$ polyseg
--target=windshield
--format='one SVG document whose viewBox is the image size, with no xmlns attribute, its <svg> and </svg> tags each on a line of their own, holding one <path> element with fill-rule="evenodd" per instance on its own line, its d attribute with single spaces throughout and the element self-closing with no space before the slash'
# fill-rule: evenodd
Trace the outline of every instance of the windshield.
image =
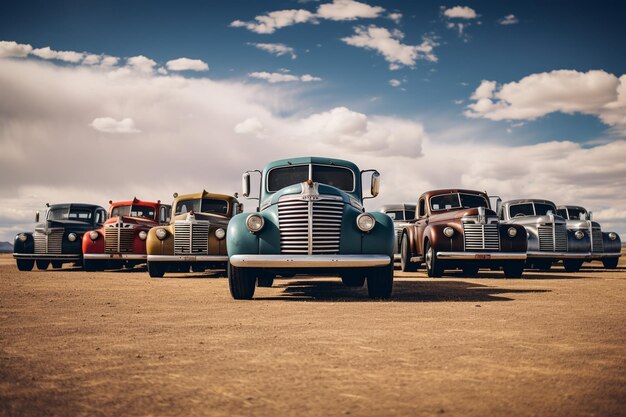
<svg viewBox="0 0 626 417">
<path fill-rule="evenodd" d="M 556 214 L 556 209 L 554 205 L 543 203 L 523 203 L 521 204 L 515 204 L 510 206 L 509 211 L 511 218 L 516 217 L 530 216 L 539 215 L 547 215 L 549 210 L 554 214 Z"/>
<path fill-rule="evenodd" d="M 556 210 L 555 206 L 549 204 L 541 203 L 534 203 L 536 216 L 537 215 L 547 215 L 549 210 L 550 211 L 554 214 L 556 214 Z"/>
<path fill-rule="evenodd" d="M 431 209 L 432 211 L 445 210 L 459 208 L 473 208 L 482 207 L 489 208 L 489 203 L 482 195 L 461 193 L 453 193 L 449 194 L 439 195 L 430 198 Z"/>
<path fill-rule="evenodd" d="M 415 217 L 415 211 L 413 210 L 404 210 L 406 211 L 398 210 L 388 210 L 390 211 L 386 211 L 386 214 L 391 217 L 391 219 L 396 221 L 405 220 L 413 220 Z"/>
<path fill-rule="evenodd" d="M 122 206 L 117 206 L 113 208 L 111 213 L 111 217 L 122 216 L 138 217 L 152 220 L 156 219 L 156 210 L 154 207 L 142 205 L 126 205 Z"/>
<path fill-rule="evenodd" d="M 90 223 L 92 218 L 92 210 L 87 208 L 76 208 L 71 206 L 67 207 L 49 208 L 47 215 L 47 220 L 70 220 L 79 221 L 83 222 Z"/>
<path fill-rule="evenodd" d="M 312 165 L 312 181 L 333 186 L 341 190 L 351 192 L 355 190 L 355 178 L 353 172 L 349 169 L 343 167 L 323 165 Z M 287 186 L 307 181 L 309 178 L 309 165 L 297 165 L 293 166 L 286 166 L 273 169 L 269 171 L 267 178 L 267 188 L 268 192 L 275 192 Z"/>
<path fill-rule="evenodd" d="M 586 220 L 587 218 L 587 212 L 585 209 L 581 208 L 568 208 L 569 218 L 571 220 Z"/>
<path fill-rule="evenodd" d="M 212 199 L 204 198 L 206 199 L 195 199 L 179 200 L 176 206 L 175 214 L 187 213 L 190 211 L 223 215 L 228 215 L 228 202 L 224 200 Z"/>
</svg>

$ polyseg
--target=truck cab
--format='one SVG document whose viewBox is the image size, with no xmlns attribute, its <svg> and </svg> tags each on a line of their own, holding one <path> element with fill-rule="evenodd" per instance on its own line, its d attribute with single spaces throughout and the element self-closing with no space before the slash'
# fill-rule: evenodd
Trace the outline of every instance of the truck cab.
<svg viewBox="0 0 626 417">
<path fill-rule="evenodd" d="M 147 261 L 146 242 L 148 232 L 152 227 L 169 222 L 171 214 L 171 206 L 157 201 L 145 201 L 135 198 L 128 201 L 109 202 L 108 219 L 100 229 L 90 231 L 85 233 L 82 238 L 83 264 L 85 270 L 92 271 L 110 269 L 118 269 L 122 267 L 131 268 Z"/>
<path fill-rule="evenodd" d="M 73 203 L 48 205 L 43 220 L 40 223 L 40 212 L 36 213 L 35 220 L 37 224 L 33 232 L 18 233 L 15 238 L 13 255 L 16 260 L 18 269 L 22 271 L 31 271 L 36 263 L 38 269 L 43 270 L 47 269 L 50 264 L 56 269 L 61 268 L 64 263 L 82 263 L 82 257 L 81 238 L 86 231 L 102 226 L 107 218 L 107 213 L 103 207 L 91 204 Z"/>
<path fill-rule="evenodd" d="M 370 298 L 387 298 L 391 296 L 393 281 L 393 223 L 389 216 L 379 212 L 366 213 L 363 206 L 362 177 L 369 173 L 371 186 L 369 199 L 378 195 L 379 175 L 375 170 L 362 171 L 352 162 L 332 158 L 312 157 L 298 157 L 271 162 L 261 171 L 249 171 L 243 174 L 243 196 L 250 196 L 250 176 L 252 172 L 260 173 L 259 206 L 257 212 L 239 214 L 233 218 L 228 228 L 227 237 L 229 264 L 228 272 L 231 295 L 236 299 L 252 299 L 256 286 L 270 286 L 277 275 L 288 277 L 297 274 L 318 274 L 340 276 L 346 286 L 361 287 L 366 281 Z"/>
<path fill-rule="evenodd" d="M 401 240 L 401 267 L 403 271 L 415 271 L 420 263 L 424 263 L 430 277 L 440 277 L 448 269 L 462 269 L 464 274 L 470 276 L 476 274 L 480 268 L 503 269 L 506 277 L 517 278 L 522 276 L 526 254 L 526 235 L 523 227 L 515 225 L 505 225 L 500 222 L 495 211 L 491 209 L 488 195 L 480 191 L 461 189 L 430 190 L 418 198 L 416 219 L 403 229 Z"/>
</svg>

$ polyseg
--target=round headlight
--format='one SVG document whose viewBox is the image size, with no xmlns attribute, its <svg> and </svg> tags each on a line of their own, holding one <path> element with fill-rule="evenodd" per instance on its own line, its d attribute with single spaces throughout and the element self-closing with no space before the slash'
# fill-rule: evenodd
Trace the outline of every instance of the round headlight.
<svg viewBox="0 0 626 417">
<path fill-rule="evenodd" d="M 215 232 L 215 234 L 216 238 L 220 240 L 224 238 L 226 234 L 226 233 L 223 228 L 218 228 Z"/>
<path fill-rule="evenodd" d="M 18 235 L 18 239 L 22 242 L 25 242 L 27 239 L 27 235 L 23 233 L 22 233 Z"/>
<path fill-rule="evenodd" d="M 165 229 L 161 228 L 158 228 L 155 233 L 158 239 L 162 240 L 166 238 L 168 233 L 167 232 Z"/>
<path fill-rule="evenodd" d="M 68 234 L 68 239 L 70 242 L 74 242 L 75 241 L 77 237 L 75 233 L 72 233 Z"/>
<path fill-rule="evenodd" d="M 142 240 L 146 240 L 147 236 L 147 232 L 142 230 L 138 234 L 139 239 Z"/>
<path fill-rule="evenodd" d="M 613 232 L 610 232 L 608 235 L 609 239 L 614 241 L 615 240 L 617 239 L 617 234 Z"/>
<path fill-rule="evenodd" d="M 516 236 L 517 234 L 517 229 L 513 227 L 509 227 L 507 230 L 507 232 L 508 236 L 512 238 Z"/>
<path fill-rule="evenodd" d="M 100 234 L 96 231 L 91 231 L 89 235 L 91 240 L 94 241 L 98 239 L 99 235 Z"/>
<path fill-rule="evenodd" d="M 257 214 L 252 214 L 248 216 L 246 220 L 246 224 L 249 230 L 254 233 L 259 231 L 263 228 L 264 224 L 264 220 L 263 217 Z"/>
<path fill-rule="evenodd" d="M 364 232 L 368 232 L 372 230 L 375 225 L 376 222 L 373 216 L 369 214 L 365 213 L 363 213 L 358 216 L 356 220 L 357 226 L 360 230 Z"/>
<path fill-rule="evenodd" d="M 444 228 L 443 233 L 446 237 L 451 238 L 454 234 L 454 230 L 453 228 L 448 226 L 449 227 Z"/>
<path fill-rule="evenodd" d="M 585 234 L 581 231 L 579 230 L 575 232 L 574 235 L 577 240 L 579 240 L 583 239 Z"/>
</svg>

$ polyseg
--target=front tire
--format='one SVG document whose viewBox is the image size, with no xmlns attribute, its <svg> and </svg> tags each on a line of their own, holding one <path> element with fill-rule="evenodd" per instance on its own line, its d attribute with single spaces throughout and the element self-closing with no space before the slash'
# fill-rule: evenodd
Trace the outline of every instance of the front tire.
<svg viewBox="0 0 626 417">
<path fill-rule="evenodd" d="M 147 264 L 147 269 L 150 277 L 153 278 L 162 278 L 165 274 L 167 267 L 167 265 L 161 262 L 152 262 L 148 261 Z"/>
<path fill-rule="evenodd" d="M 508 261 L 503 266 L 504 274 L 506 278 L 521 278 L 523 273 L 524 267 L 524 261 Z"/>
<path fill-rule="evenodd" d="M 229 262 L 228 269 L 229 288 L 232 297 L 236 300 L 248 300 L 252 299 L 255 291 L 256 283 L 256 277 L 257 271 L 252 268 L 242 268 L 233 266 Z"/>
<path fill-rule="evenodd" d="M 35 262 L 34 260 L 24 259 L 17 259 L 16 261 L 17 267 L 19 271 L 30 271 L 33 269 Z"/>
<path fill-rule="evenodd" d="M 606 258 L 602 260 L 603 266 L 607 269 L 614 269 L 617 267 L 619 259 L 618 257 L 613 257 L 615 258 Z"/>
<path fill-rule="evenodd" d="M 410 261 L 411 255 L 409 245 L 408 235 L 404 232 L 401 241 L 401 248 L 400 252 L 401 258 L 401 270 L 404 272 L 413 272 L 417 271 L 418 265 Z"/>
<path fill-rule="evenodd" d="M 368 294 L 371 299 L 387 299 L 391 297 L 393 286 L 393 262 L 390 262 L 390 264 L 382 267 L 372 268 L 367 272 L 367 286 Z"/>
<path fill-rule="evenodd" d="M 38 270 L 46 270 L 50 264 L 50 261 L 44 260 L 36 260 L 36 265 Z"/>
<path fill-rule="evenodd" d="M 434 250 L 429 241 L 427 241 L 425 245 L 425 261 L 428 274 L 429 277 L 437 278 L 442 276 L 444 271 L 443 265 L 441 261 L 437 259 L 435 250 Z"/>
<path fill-rule="evenodd" d="M 274 279 L 274 275 L 268 272 L 260 272 L 257 281 L 257 286 L 259 287 L 263 287 L 268 288 L 272 287 Z"/>
<path fill-rule="evenodd" d="M 578 272 L 582 266 L 583 262 L 582 260 L 570 259 L 564 259 L 563 261 L 563 265 L 565 269 L 566 272 Z"/>
</svg>

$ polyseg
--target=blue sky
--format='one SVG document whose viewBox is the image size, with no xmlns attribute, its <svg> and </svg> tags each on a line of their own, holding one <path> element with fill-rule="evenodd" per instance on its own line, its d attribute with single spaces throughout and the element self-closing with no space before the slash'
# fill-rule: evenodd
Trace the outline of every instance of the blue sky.
<svg viewBox="0 0 626 417">
<path fill-rule="evenodd" d="M 99 2 L 75 1 L 25 1 L 6 4 L 0 17 L 0 115 L 0 142 L 6 154 L 1 173 L 9 179 L 0 183 L 0 241 L 27 223 L 33 209 L 51 197 L 102 199 L 125 198 L 140 191 L 165 199 L 185 186 L 237 188 L 240 172 L 284 156 L 324 152 L 378 168 L 389 177 L 379 203 L 414 200 L 429 187 L 460 186 L 484 189 L 511 198 L 536 196 L 555 199 L 557 203 L 586 204 L 625 234 L 626 214 L 625 171 L 619 161 L 626 156 L 626 86 L 624 49 L 626 4 L 617 0 L 591 3 L 564 1 L 489 1 L 473 2 L 341 0 L 287 1 L 176 2 L 156 1 Z M 67 166 L 87 167 L 106 172 L 106 162 L 92 156 L 112 143 L 160 164 L 142 163 L 134 181 L 115 186 L 107 182 L 111 175 L 95 174 L 85 194 L 85 179 L 76 180 L 64 170 L 43 180 L 24 168 L 33 158 L 43 167 L 52 151 Z M 170 146 L 196 147 L 198 154 L 224 152 L 228 160 L 227 175 L 211 176 L 194 164 L 186 178 L 165 162 L 171 155 Z M 285 17 L 288 10 L 298 10 L 305 21 L 262 30 L 256 25 L 273 14 Z M 188 59 L 177 69 L 169 62 L 183 58 Z M 115 63 L 105 67 L 103 57 L 115 57 Z M 525 158 L 535 158 L 532 168 L 523 163 Z M 246 153 L 253 145 L 260 149 L 252 156 Z"/>
</svg>

